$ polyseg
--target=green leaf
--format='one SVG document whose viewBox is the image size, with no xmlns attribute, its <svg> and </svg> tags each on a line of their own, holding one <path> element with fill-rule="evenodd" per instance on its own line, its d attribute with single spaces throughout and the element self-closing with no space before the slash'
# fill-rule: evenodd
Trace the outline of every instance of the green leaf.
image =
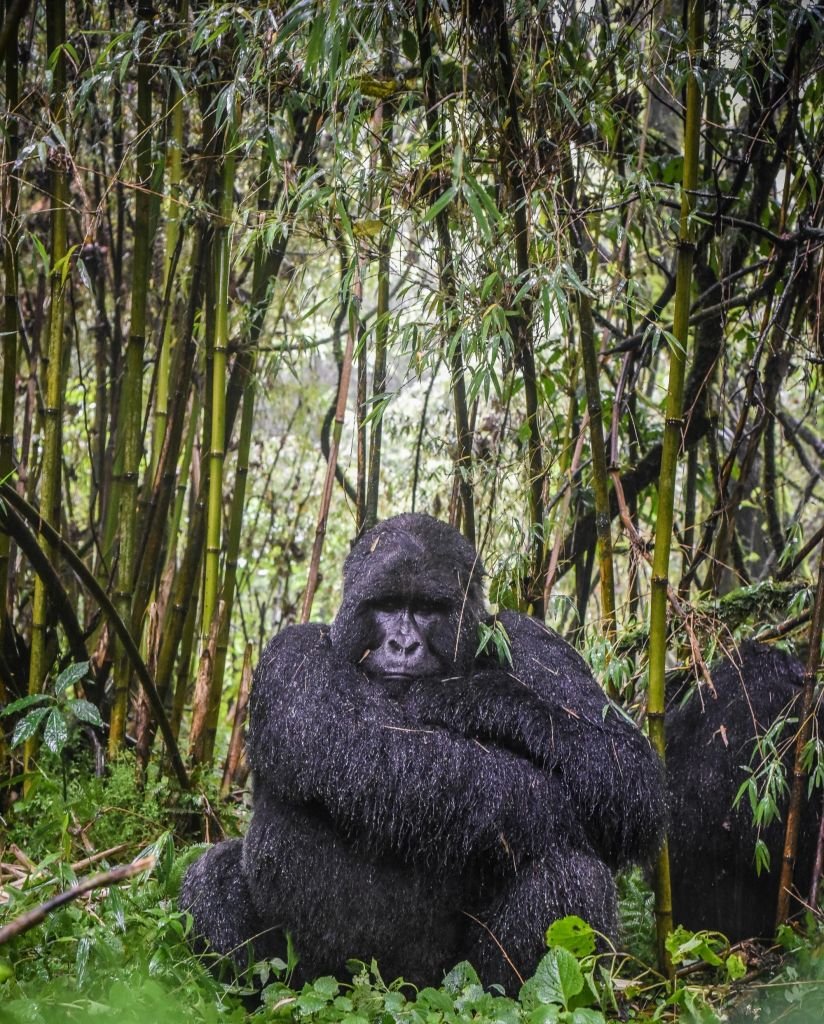
<svg viewBox="0 0 824 1024">
<path fill-rule="evenodd" d="M 12 714 L 19 711 L 36 704 L 46 702 L 52 699 L 49 695 L 40 693 L 25 696 L 14 701 L 5 707 L 0 713 L 0 717 Z"/>
<path fill-rule="evenodd" d="M 728 976 L 732 982 L 739 980 L 745 976 L 747 972 L 746 966 L 741 956 L 737 954 L 731 954 L 726 960 L 725 966 Z"/>
<path fill-rule="evenodd" d="M 470 208 L 476 223 L 485 241 L 490 242 L 492 237 L 486 216 L 483 209 L 474 192 L 468 187 L 464 186 L 462 190 L 465 198 Z"/>
<path fill-rule="evenodd" d="M 571 1024 L 605 1024 L 606 1019 L 604 1015 L 601 1011 L 590 1008 L 578 1008 L 573 1011 L 571 1018 Z"/>
<path fill-rule="evenodd" d="M 449 186 L 444 192 L 432 205 L 427 211 L 423 218 L 423 224 L 435 218 L 454 198 L 456 194 L 456 190 L 455 186 Z"/>
<path fill-rule="evenodd" d="M 14 747 L 30 738 L 35 734 L 44 718 L 49 713 L 50 707 L 39 708 L 31 712 L 18 722 L 16 726 L 12 737 L 11 746 Z"/>
<path fill-rule="evenodd" d="M 59 693 L 83 680 L 88 676 L 89 668 L 89 661 L 84 662 L 80 662 L 70 665 L 59 674 L 55 683 L 54 688 L 55 692 Z"/>
<path fill-rule="evenodd" d="M 551 949 L 541 961 L 536 971 L 534 993 L 539 1002 L 560 1004 L 566 1009 L 574 996 L 581 992 L 584 986 L 584 977 L 577 959 L 566 948 Z"/>
<path fill-rule="evenodd" d="M 408 29 L 404 29 L 401 38 L 401 48 L 404 55 L 410 63 L 414 64 L 418 58 L 418 45 L 416 35 Z"/>
<path fill-rule="evenodd" d="M 723 963 L 720 957 L 711 946 L 711 938 L 708 932 L 701 932 L 693 933 L 679 925 L 666 938 L 666 946 L 675 964 L 692 959 L 699 959 L 708 964 L 715 967 L 720 967 Z"/>
<path fill-rule="evenodd" d="M 67 710 L 78 720 L 97 726 L 102 726 L 103 722 L 98 708 L 93 704 L 83 699 L 77 699 L 70 701 L 67 705 Z"/>
<path fill-rule="evenodd" d="M 590 955 L 595 952 L 596 945 L 595 934 L 591 926 L 578 916 L 570 915 L 553 923 L 547 931 L 546 938 L 548 946 L 566 949 L 578 959 Z"/>
<path fill-rule="evenodd" d="M 59 754 L 68 739 L 68 723 L 61 709 L 53 708 L 49 713 L 43 732 L 43 742 L 53 753 Z"/>
</svg>

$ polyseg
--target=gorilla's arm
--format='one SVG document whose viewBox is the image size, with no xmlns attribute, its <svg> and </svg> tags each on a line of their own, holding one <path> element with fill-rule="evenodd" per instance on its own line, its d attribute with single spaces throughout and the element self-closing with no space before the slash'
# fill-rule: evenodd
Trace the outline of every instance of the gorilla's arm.
<svg viewBox="0 0 824 1024">
<path fill-rule="evenodd" d="M 492 667 L 487 660 L 471 678 L 414 684 L 407 698 L 424 721 L 513 750 L 528 757 L 536 765 L 559 774 L 565 779 L 573 810 L 599 855 L 612 866 L 645 858 L 660 839 L 665 806 L 662 766 L 645 737 L 606 697 L 581 657 L 552 631 L 530 617 L 506 611 L 499 616 L 511 641 L 512 668 Z"/>
<path fill-rule="evenodd" d="M 258 667 L 251 698 L 248 750 L 257 785 L 290 804 L 322 804 L 342 832 L 373 853 L 392 852 L 414 862 L 439 867 L 461 867 L 478 853 L 491 854 L 501 865 L 551 853 L 560 835 L 584 840 L 569 811 L 569 799 L 561 776 L 507 750 L 436 727 L 423 727 L 380 687 L 348 663 L 338 664 L 325 627 L 312 625 L 288 628 L 269 644 Z"/>
</svg>

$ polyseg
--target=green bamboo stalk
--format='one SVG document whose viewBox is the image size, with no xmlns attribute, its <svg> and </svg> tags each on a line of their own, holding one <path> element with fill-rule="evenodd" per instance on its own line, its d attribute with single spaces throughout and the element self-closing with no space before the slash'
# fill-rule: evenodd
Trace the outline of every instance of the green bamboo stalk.
<svg viewBox="0 0 824 1024">
<path fill-rule="evenodd" d="M 168 170 L 168 193 L 166 205 L 164 279 L 164 295 L 169 291 L 169 279 L 173 271 L 173 262 L 180 232 L 181 203 L 182 159 L 184 143 L 184 108 L 183 97 L 176 79 L 171 77 L 165 115 L 169 125 L 166 147 L 166 166 Z M 174 316 L 167 316 L 158 359 L 158 365 L 149 478 L 154 479 L 166 429 L 168 414 L 168 401 L 171 365 L 171 352 L 174 341 Z M 188 9 L 188 0 L 179 0 L 177 18 L 181 26 L 185 25 Z"/>
<path fill-rule="evenodd" d="M 593 493 L 595 506 L 596 532 L 600 577 L 602 631 L 609 642 L 614 642 L 616 634 L 616 618 L 614 568 L 611 531 L 611 515 L 609 495 L 609 481 L 604 434 L 596 335 L 590 296 L 587 290 L 587 263 L 582 247 L 582 240 L 575 229 L 577 200 L 574 173 L 570 151 L 566 145 L 562 159 L 564 178 L 563 186 L 566 194 L 570 217 L 573 250 L 573 265 L 582 287 L 576 292 L 575 298 L 589 419 Z"/>
<path fill-rule="evenodd" d="M 119 491 L 119 550 L 115 591 L 115 604 L 124 622 L 131 621 L 134 570 L 137 552 L 137 526 L 136 503 L 142 442 L 142 406 L 143 372 L 151 250 L 152 109 L 149 51 L 153 13 L 152 0 L 139 0 L 137 11 L 138 22 L 146 23 L 141 36 L 137 73 L 137 118 L 136 167 L 138 186 L 136 191 L 131 319 L 125 362 L 125 369 L 118 428 L 123 437 L 123 468 Z M 112 758 L 122 747 L 125 737 L 131 666 L 121 650 L 115 656 L 114 697 L 110 721 L 108 752 Z"/>
<path fill-rule="evenodd" d="M 197 349 L 195 341 L 195 321 L 202 304 L 206 224 L 201 222 L 196 228 L 191 257 L 191 275 L 187 313 L 182 328 L 182 338 L 177 344 L 171 366 L 174 389 L 171 416 L 164 415 L 164 434 L 155 467 L 155 476 L 148 492 L 145 521 L 142 525 L 142 538 L 135 577 L 134 596 L 132 606 L 132 620 L 135 636 L 141 633 L 142 619 L 158 576 L 158 568 L 161 564 L 163 541 L 167 534 L 167 517 L 174 496 L 177 466 L 185 427 L 186 413 Z"/>
<path fill-rule="evenodd" d="M 226 396 L 229 332 L 228 316 L 231 243 L 231 225 L 236 159 L 233 131 L 227 126 L 225 137 L 218 222 L 215 229 L 215 263 L 214 272 L 216 297 L 212 376 L 211 409 L 211 431 L 209 457 L 209 489 L 208 493 L 204 598 L 201 621 L 201 644 L 206 644 L 217 606 L 220 577 L 219 560 L 220 556 L 223 494 L 223 473 L 225 458 Z"/>
<path fill-rule="evenodd" d="M 462 341 L 458 340 L 453 347 L 450 367 L 458 451 L 455 465 L 462 510 L 462 531 L 472 544 L 476 544 L 476 533 L 472 461 L 473 436 L 467 402 Z M 438 160 L 443 161 L 443 138 L 440 120 L 441 100 L 437 75 L 437 65 L 433 57 L 430 0 L 418 0 L 416 7 L 416 26 L 421 64 L 423 70 L 425 102 L 430 154 L 438 154 Z M 441 306 L 444 323 L 454 325 L 457 293 L 447 210 L 445 206 L 435 217 L 438 240 L 438 267 L 442 297 Z M 437 201 L 445 191 L 441 166 L 431 169 L 435 177 L 435 186 L 432 192 L 433 203 Z M 448 325 L 444 332 L 445 347 L 449 348 L 450 330 Z"/>
<path fill-rule="evenodd" d="M 704 0 L 685 0 L 687 7 L 687 54 L 691 70 L 686 83 L 686 122 L 684 136 L 684 165 L 676 275 L 673 343 L 670 349 L 670 368 L 658 493 L 658 507 L 651 586 L 650 613 L 648 722 L 651 742 L 661 758 L 665 756 L 664 716 L 665 704 L 665 667 L 667 644 L 667 597 L 677 469 L 683 428 L 682 414 L 684 381 L 689 329 L 689 314 L 694 244 L 694 230 L 689 218 L 695 206 L 700 140 L 701 101 L 698 74 L 698 64 L 702 55 L 704 31 Z M 666 843 L 658 860 L 656 876 L 656 918 L 659 968 L 669 976 L 673 977 L 673 967 L 665 946 L 666 935 L 672 929 L 672 914 L 668 851 Z"/>
<path fill-rule="evenodd" d="M 213 760 L 215 740 L 228 651 L 231 619 L 236 589 L 236 583 L 254 419 L 256 388 L 257 343 L 259 335 L 256 331 L 253 340 L 239 358 L 243 363 L 244 371 L 240 379 L 243 389 L 242 406 L 234 486 L 227 538 L 224 576 L 221 592 L 221 600 L 225 609 L 217 642 L 211 680 L 209 712 L 207 718 L 204 751 L 209 762 Z M 266 264 L 265 247 L 261 231 L 256 244 L 253 277 L 252 294 L 258 301 L 262 301 L 268 284 L 264 279 Z M 263 173 L 258 193 L 259 212 L 262 220 L 269 205 L 271 178 L 267 168 Z M 254 327 L 250 320 L 249 328 Z"/>
<path fill-rule="evenodd" d="M 392 140 L 394 120 L 394 104 L 391 99 L 384 99 L 381 104 L 380 161 L 382 180 L 382 191 L 380 211 L 382 226 L 379 243 L 378 266 L 378 287 L 375 329 L 375 346 L 372 395 L 373 399 L 371 432 L 369 449 L 366 506 L 363 526 L 366 530 L 377 522 L 382 440 L 383 411 L 379 406 L 386 389 L 386 373 L 390 304 L 390 261 L 394 232 L 392 225 Z M 385 71 L 388 76 L 391 72 L 391 61 L 385 60 Z"/>
<path fill-rule="evenodd" d="M 529 434 L 527 446 L 530 528 L 532 540 L 531 564 L 526 583 L 524 596 L 534 615 L 540 619 L 545 615 L 544 592 L 547 574 L 548 554 L 545 534 L 543 446 L 540 428 L 537 371 L 535 361 L 532 330 L 532 305 L 530 297 L 522 299 L 522 312 L 512 320 L 512 333 L 517 362 L 522 374 L 526 417 Z M 519 282 L 527 282 L 530 273 L 528 200 L 521 165 L 524 147 L 512 51 L 505 2 L 497 0 L 494 21 L 498 29 L 499 103 L 502 111 L 501 122 L 505 159 L 505 171 L 510 184 L 515 232 L 515 253 Z"/>
<path fill-rule="evenodd" d="M 178 649 L 180 653 L 171 724 L 176 737 L 180 728 L 189 678 L 189 667 L 196 629 L 197 579 L 201 564 L 206 517 L 205 508 L 209 483 L 208 453 L 201 461 L 201 481 L 186 535 L 187 542 L 161 633 L 162 637 L 157 670 L 158 689 L 165 694 L 171 682 Z M 256 351 L 269 305 L 269 289 L 278 275 L 285 254 L 287 239 L 285 234 L 264 257 L 259 277 L 252 290 L 248 353 Z M 296 142 L 293 158 L 294 165 L 301 168 L 308 166 L 314 152 L 319 120 L 316 112 L 310 112 L 304 117 L 297 115 Z M 224 449 L 228 444 L 237 411 L 237 402 L 244 391 L 230 382 L 227 391 Z M 214 275 L 207 275 L 206 334 L 210 333 L 209 318 L 216 303 L 212 294 Z M 244 379 L 250 373 L 250 365 L 243 353 L 235 362 L 231 375 Z M 212 369 L 211 346 L 207 343 L 206 374 L 206 393 L 211 394 Z M 204 437 L 210 438 L 212 402 L 203 407 Z M 204 121 L 204 139 L 212 138 L 214 133 L 206 115 Z M 182 491 L 179 495 L 175 514 L 179 520 L 183 497 Z M 297 191 L 290 201 L 290 208 L 299 201 L 301 195 Z"/>
<path fill-rule="evenodd" d="M 223 582 L 221 590 L 221 604 L 225 609 L 221 622 L 212 670 L 209 704 L 203 748 L 205 761 L 210 764 L 213 759 L 230 633 L 231 616 L 236 589 L 236 582 L 251 445 L 254 420 L 255 388 L 254 355 L 243 398 L 235 477 L 229 526 L 227 533 L 226 556 Z"/>
<path fill-rule="evenodd" d="M 52 195 L 50 273 L 50 295 L 43 436 L 43 459 L 41 481 L 40 508 L 44 519 L 55 526 L 59 525 L 62 445 L 62 419 L 65 382 L 63 373 L 64 346 L 65 285 L 70 270 L 67 243 L 67 221 L 69 194 L 67 167 L 64 153 L 54 152 L 50 174 Z M 62 137 L 66 138 L 66 64 L 63 50 L 66 28 L 64 1 L 47 5 L 47 49 L 53 61 L 52 95 L 52 119 L 59 129 Z M 32 614 L 32 632 L 28 691 L 32 694 L 41 692 L 47 669 L 46 654 L 47 598 L 45 585 L 39 576 L 35 579 Z M 39 542 L 49 562 L 53 561 L 54 551 L 40 529 Z M 35 744 L 29 740 L 24 751 L 24 771 L 28 771 Z"/>
<path fill-rule="evenodd" d="M 201 409 L 201 395 L 199 389 L 194 389 L 190 394 L 188 418 L 182 455 L 177 476 L 174 501 L 169 526 L 169 537 L 164 570 L 172 559 L 176 557 L 178 538 L 194 449 L 194 444 L 197 433 Z"/>
<path fill-rule="evenodd" d="M 3 247 L 4 281 L 2 406 L 0 410 L 0 480 L 5 481 L 11 476 L 14 462 L 14 419 L 18 354 L 17 349 L 19 328 L 17 248 L 19 243 L 20 231 L 17 208 L 19 191 L 18 176 L 15 168 L 19 147 L 17 112 L 19 97 L 17 19 L 10 26 L 10 42 L 5 57 L 6 113 L 6 159 L 8 170 L 3 176 Z M 0 637 L 5 634 L 9 612 L 6 601 L 10 551 L 10 537 L 6 534 L 0 534 Z M 5 687 L 0 680 L 0 700 L 5 700 Z"/>
</svg>

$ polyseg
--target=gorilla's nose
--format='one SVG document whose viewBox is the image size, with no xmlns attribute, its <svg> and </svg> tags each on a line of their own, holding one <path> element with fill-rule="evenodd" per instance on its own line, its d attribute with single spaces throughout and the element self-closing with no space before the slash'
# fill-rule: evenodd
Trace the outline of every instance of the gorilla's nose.
<svg viewBox="0 0 824 1024">
<path fill-rule="evenodd" d="M 393 652 L 407 656 L 413 654 L 417 649 L 421 647 L 421 642 L 414 638 L 397 637 L 399 638 L 390 638 L 388 645 Z"/>
</svg>

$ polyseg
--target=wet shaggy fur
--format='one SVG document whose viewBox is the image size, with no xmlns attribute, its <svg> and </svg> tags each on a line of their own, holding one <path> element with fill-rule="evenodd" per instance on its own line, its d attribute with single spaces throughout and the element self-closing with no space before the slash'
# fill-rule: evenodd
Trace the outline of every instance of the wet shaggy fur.
<svg viewBox="0 0 824 1024">
<path fill-rule="evenodd" d="M 748 937 L 768 937 L 773 935 L 786 820 L 787 799 L 784 795 L 781 820 L 774 821 L 760 833 L 770 852 L 770 871 L 757 875 L 754 856 L 757 834 L 748 797 L 733 806 L 737 792 L 744 781 L 754 753 L 756 736 L 761 736 L 781 715 L 790 715 L 781 738 L 787 782 L 791 783 L 794 740 L 800 703 L 803 666 L 796 658 L 762 644 L 743 644 L 733 659 L 714 665 L 711 675 L 718 698 L 714 698 L 704 689 L 682 704 L 684 693 L 673 692 L 666 718 L 668 783 L 671 795 L 669 846 L 670 850 L 674 920 L 692 930 L 707 929 L 723 931 L 733 942 Z M 808 803 L 805 796 L 794 882 L 805 895 L 809 887 L 817 837 L 818 799 Z"/>
<path fill-rule="evenodd" d="M 576 912 L 609 937 L 616 933 L 616 907 L 611 868 L 648 857 L 659 841 L 664 815 L 663 779 L 657 759 L 643 735 L 605 697 L 581 658 L 552 631 L 522 614 L 501 614 L 514 657 L 510 667 L 476 653 L 479 623 L 486 619 L 481 582 L 483 569 L 474 550 L 454 529 L 424 515 L 405 515 L 384 522 L 359 540 L 345 564 L 343 602 L 333 625 L 290 626 L 268 644 L 256 672 L 251 700 L 248 750 L 255 781 L 253 819 L 244 841 L 215 846 L 189 870 L 180 903 L 192 911 L 198 941 L 245 964 L 244 937 L 255 954 L 274 955 L 288 930 L 301 957 L 299 979 L 345 970 L 346 959 L 376 960 L 387 981 L 401 975 L 417 985 L 437 984 L 456 962 L 469 958 L 486 984 L 499 983 L 514 993 L 544 953 L 544 931 L 555 918 Z M 442 611 L 434 637 L 428 637 L 445 666 L 441 678 L 385 685 L 357 667 L 372 640 L 371 610 L 396 601 L 434 601 Z"/>
</svg>

